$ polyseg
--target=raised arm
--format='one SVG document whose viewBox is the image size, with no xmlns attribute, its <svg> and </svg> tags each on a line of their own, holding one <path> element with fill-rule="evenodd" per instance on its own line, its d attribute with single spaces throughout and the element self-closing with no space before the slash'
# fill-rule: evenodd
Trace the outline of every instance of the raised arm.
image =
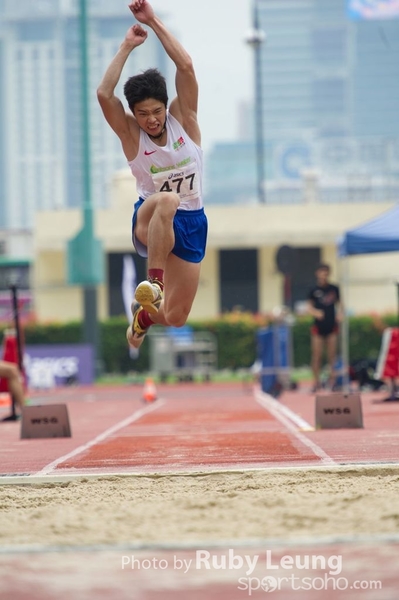
<svg viewBox="0 0 399 600">
<path fill-rule="evenodd" d="M 198 86 L 192 61 L 190 56 L 181 44 L 167 29 L 160 19 L 155 14 L 151 6 L 147 0 L 134 0 L 129 6 L 135 18 L 141 23 L 145 24 L 152 29 L 160 41 L 168 55 L 174 63 L 176 67 L 176 84 L 177 98 L 173 100 L 170 106 L 170 112 L 177 118 L 193 141 L 199 145 L 201 140 L 200 132 L 197 120 L 198 100 Z"/>
<path fill-rule="evenodd" d="M 114 93 L 127 59 L 132 51 L 146 40 L 148 33 L 139 25 L 137 24 L 129 29 L 117 53 L 109 65 L 97 90 L 97 97 L 102 110 L 105 117 L 110 126 L 120 139 L 126 156 L 130 161 L 136 156 L 137 152 L 139 129 L 132 114 L 126 113 L 121 101 Z"/>
</svg>

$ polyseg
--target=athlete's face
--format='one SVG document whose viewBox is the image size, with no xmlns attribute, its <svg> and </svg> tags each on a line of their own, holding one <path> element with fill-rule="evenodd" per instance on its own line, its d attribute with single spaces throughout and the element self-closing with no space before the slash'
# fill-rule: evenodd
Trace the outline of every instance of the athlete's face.
<svg viewBox="0 0 399 600">
<path fill-rule="evenodd" d="M 160 135 L 164 126 L 166 118 L 166 107 L 162 102 L 150 98 L 136 103 L 134 109 L 134 115 L 140 128 L 144 130 L 149 135 L 155 137 Z"/>
<path fill-rule="evenodd" d="M 323 268 L 321 268 L 316 270 L 316 277 L 318 285 L 322 286 L 327 284 L 328 283 L 329 275 L 329 269 Z"/>
</svg>

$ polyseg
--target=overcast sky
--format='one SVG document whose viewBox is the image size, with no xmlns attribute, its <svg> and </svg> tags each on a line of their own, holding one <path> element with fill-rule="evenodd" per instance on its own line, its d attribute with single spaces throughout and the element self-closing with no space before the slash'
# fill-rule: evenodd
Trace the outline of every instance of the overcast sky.
<svg viewBox="0 0 399 600">
<path fill-rule="evenodd" d="M 152 0 L 153 9 L 169 16 L 163 20 L 175 32 L 192 57 L 200 87 L 199 121 L 202 131 L 202 144 L 205 151 L 216 141 L 234 140 L 238 133 L 238 108 L 240 101 L 253 99 L 253 51 L 245 43 L 245 36 L 251 26 L 251 0 Z"/>
</svg>

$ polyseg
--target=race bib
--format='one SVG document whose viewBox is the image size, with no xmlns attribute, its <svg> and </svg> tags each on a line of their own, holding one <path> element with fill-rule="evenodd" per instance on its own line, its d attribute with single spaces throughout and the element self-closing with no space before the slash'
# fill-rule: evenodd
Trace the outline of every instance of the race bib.
<svg viewBox="0 0 399 600">
<path fill-rule="evenodd" d="M 196 162 L 194 161 L 188 165 L 174 169 L 154 174 L 151 175 L 155 188 L 155 192 L 173 192 L 177 193 L 182 201 L 187 200 L 194 199 L 199 197 L 199 176 Z"/>
</svg>

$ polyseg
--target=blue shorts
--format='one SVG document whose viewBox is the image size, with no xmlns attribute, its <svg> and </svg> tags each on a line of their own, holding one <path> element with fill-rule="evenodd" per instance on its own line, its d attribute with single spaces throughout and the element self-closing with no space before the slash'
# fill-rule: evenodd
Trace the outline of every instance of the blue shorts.
<svg viewBox="0 0 399 600">
<path fill-rule="evenodd" d="M 175 239 L 175 244 L 172 250 L 173 254 L 185 261 L 195 263 L 201 262 L 204 258 L 207 238 L 208 226 L 207 218 L 203 208 L 196 210 L 177 210 L 173 223 Z M 137 219 L 137 212 L 145 200 L 140 198 L 134 205 L 134 211 L 132 221 L 132 241 L 138 255 L 144 258 L 148 257 L 147 247 L 137 239 L 134 232 Z"/>
</svg>

